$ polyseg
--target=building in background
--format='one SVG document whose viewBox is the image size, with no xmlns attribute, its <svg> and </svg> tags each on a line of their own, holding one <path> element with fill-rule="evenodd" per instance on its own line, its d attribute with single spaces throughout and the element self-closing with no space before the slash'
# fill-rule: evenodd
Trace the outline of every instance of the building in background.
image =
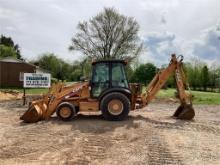
<svg viewBox="0 0 220 165">
<path fill-rule="evenodd" d="M 49 72 L 34 65 L 21 60 L 10 57 L 8 57 L 0 59 L 0 87 L 8 87 L 6 86 L 15 87 L 22 87 L 23 85 L 23 73 L 49 73 Z"/>
</svg>

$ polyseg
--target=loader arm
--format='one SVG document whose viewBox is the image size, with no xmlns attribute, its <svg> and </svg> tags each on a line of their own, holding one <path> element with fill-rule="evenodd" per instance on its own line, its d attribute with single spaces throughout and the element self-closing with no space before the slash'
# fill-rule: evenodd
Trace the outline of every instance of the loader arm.
<svg viewBox="0 0 220 165">
<path fill-rule="evenodd" d="M 64 100 L 66 96 L 74 94 L 78 96 L 74 98 L 77 98 L 79 100 L 81 97 L 83 87 L 88 86 L 88 82 L 84 82 L 82 83 L 76 83 L 69 86 L 64 86 L 64 84 L 62 83 L 54 84 L 50 89 L 48 93 L 40 99 L 31 102 L 31 103 L 28 109 L 20 118 L 22 120 L 24 120 L 24 122 L 28 122 L 31 123 L 47 119 L 56 111 L 56 107 Z"/>
<path fill-rule="evenodd" d="M 194 110 L 192 107 L 191 96 L 187 95 L 185 91 L 185 82 L 184 84 L 185 79 L 185 75 L 183 71 L 182 64 L 183 56 L 176 57 L 176 55 L 172 54 L 170 63 L 169 64 L 166 68 L 159 71 L 152 80 L 146 88 L 146 90 L 141 96 L 141 100 L 142 106 L 146 106 L 147 105 L 152 101 L 157 93 L 163 86 L 167 81 L 170 76 L 174 74 L 175 76 L 175 80 L 178 93 L 178 97 L 180 101 L 181 105 L 180 106 L 175 113 L 174 116 L 178 118 L 185 119 L 191 119 L 195 116 Z"/>
</svg>

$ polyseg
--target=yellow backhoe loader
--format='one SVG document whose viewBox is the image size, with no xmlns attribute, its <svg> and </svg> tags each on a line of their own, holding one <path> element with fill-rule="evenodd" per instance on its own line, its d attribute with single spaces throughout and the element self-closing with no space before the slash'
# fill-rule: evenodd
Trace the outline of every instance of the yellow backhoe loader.
<svg viewBox="0 0 220 165">
<path fill-rule="evenodd" d="M 124 120 L 128 115 L 130 110 L 134 110 L 138 107 L 145 107 L 154 98 L 156 94 L 163 86 L 171 75 L 175 75 L 176 84 L 178 97 L 180 101 L 180 105 L 177 109 L 173 116 L 180 119 L 190 120 L 194 118 L 195 114 L 192 104 L 190 95 L 186 94 L 185 89 L 186 84 L 182 64 L 183 56 L 177 56 L 173 54 L 167 68 L 160 70 L 149 84 L 144 93 L 142 93 L 140 84 L 136 83 L 129 84 L 125 72 L 125 68 L 126 62 L 122 60 L 107 60 L 97 61 L 92 63 L 92 75 L 90 81 L 85 81 L 66 86 L 61 83 L 56 84 L 51 87 L 48 93 L 38 100 L 32 101 L 28 109 L 20 118 L 22 121 L 31 123 L 49 119 L 52 114 L 56 113 L 59 118 L 65 121 L 73 119 L 77 114 L 79 112 L 90 112 L 101 111 L 105 119 L 110 120 Z"/>
</svg>

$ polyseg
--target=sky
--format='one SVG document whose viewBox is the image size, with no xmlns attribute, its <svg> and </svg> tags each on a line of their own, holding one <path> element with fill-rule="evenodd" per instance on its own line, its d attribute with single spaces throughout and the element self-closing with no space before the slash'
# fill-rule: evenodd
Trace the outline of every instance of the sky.
<svg viewBox="0 0 220 165">
<path fill-rule="evenodd" d="M 138 34 L 144 44 L 145 48 L 138 60 L 143 63 L 150 62 L 160 65 L 168 63 L 170 58 L 170 54 L 174 53 L 183 55 L 187 61 L 197 58 L 211 65 L 220 61 L 220 0 L 0 0 L 0 34 L 12 37 L 13 40 L 20 45 L 22 55 L 25 59 L 30 60 L 36 59 L 41 54 L 49 52 L 54 53 L 59 57 L 70 62 L 81 59 L 83 55 L 78 52 L 71 52 L 67 49 L 71 43 L 71 39 L 77 31 L 77 24 L 81 21 L 87 21 L 92 17 L 103 11 L 103 7 L 114 7 L 118 12 L 127 16 L 135 17 L 140 26 L 140 30 Z"/>
</svg>

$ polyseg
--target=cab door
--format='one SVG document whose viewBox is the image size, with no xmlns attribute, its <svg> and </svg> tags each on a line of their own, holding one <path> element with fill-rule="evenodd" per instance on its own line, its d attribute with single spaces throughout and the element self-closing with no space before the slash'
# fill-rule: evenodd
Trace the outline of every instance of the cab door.
<svg viewBox="0 0 220 165">
<path fill-rule="evenodd" d="M 93 69 L 93 73 L 91 83 L 91 96 L 94 98 L 98 98 L 103 91 L 109 88 L 110 84 L 109 75 L 110 75 L 110 71 L 109 67 L 110 67 L 109 63 L 98 63 L 94 65 Z"/>
<path fill-rule="evenodd" d="M 111 80 L 112 84 L 111 85 L 112 87 L 123 88 L 129 88 L 128 85 L 128 83 L 126 75 L 124 68 L 124 64 L 120 63 L 112 63 L 111 69 L 112 68 L 111 76 Z"/>
</svg>

